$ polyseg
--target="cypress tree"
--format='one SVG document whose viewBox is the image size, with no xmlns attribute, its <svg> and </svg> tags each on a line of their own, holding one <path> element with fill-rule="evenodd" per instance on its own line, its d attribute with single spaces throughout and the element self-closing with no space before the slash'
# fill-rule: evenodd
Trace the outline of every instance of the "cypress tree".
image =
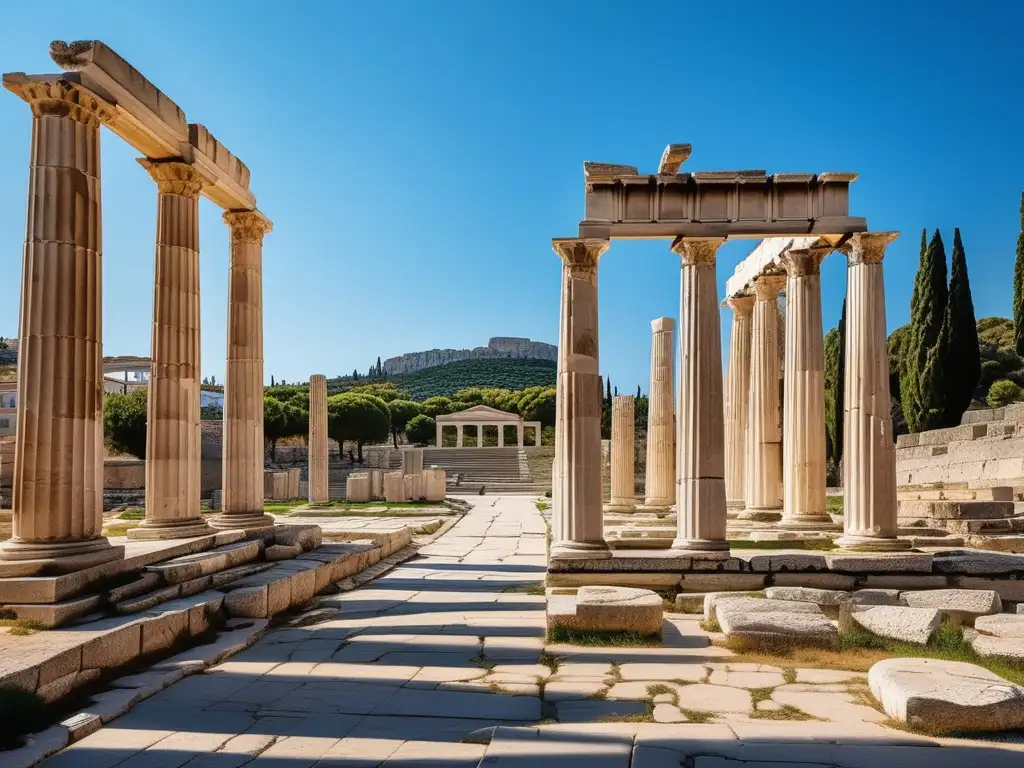
<svg viewBox="0 0 1024 768">
<path fill-rule="evenodd" d="M 639 400 L 641 396 L 641 387 L 638 383 L 637 392 L 637 393 L 635 397 L 636 400 Z"/>
<path fill-rule="evenodd" d="M 827 458 L 838 466 L 842 459 L 843 451 L 845 354 L 846 301 L 844 297 L 839 325 L 825 336 L 825 380 L 826 430 L 829 446 L 829 453 Z"/>
<path fill-rule="evenodd" d="M 1015 264 L 1014 269 L 1014 287 L 1013 310 L 1014 332 L 1014 343 L 1017 354 L 1024 357 L 1024 192 L 1022 192 L 1020 209 L 1021 231 L 1017 239 Z"/>
<path fill-rule="evenodd" d="M 970 405 L 981 374 L 981 365 L 978 333 L 965 255 L 959 228 L 955 228 L 951 263 L 951 274 L 942 337 L 942 359 L 945 376 L 945 399 L 944 406 L 947 426 L 954 426 L 960 423 L 960 418 Z"/>
<path fill-rule="evenodd" d="M 904 415 L 911 433 L 944 426 L 941 354 L 929 366 L 929 354 L 938 343 L 942 330 L 948 292 L 945 250 L 940 233 L 936 230 L 931 240 L 922 252 L 911 301 L 911 316 L 908 348 L 900 378 L 900 386 Z M 922 234 L 922 246 L 926 237 Z"/>
</svg>

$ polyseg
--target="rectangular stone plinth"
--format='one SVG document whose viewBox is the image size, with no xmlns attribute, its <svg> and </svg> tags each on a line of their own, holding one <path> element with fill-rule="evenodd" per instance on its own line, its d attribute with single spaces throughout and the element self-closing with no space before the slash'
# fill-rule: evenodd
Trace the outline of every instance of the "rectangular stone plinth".
<svg viewBox="0 0 1024 768">
<path fill-rule="evenodd" d="M 348 476 L 346 482 L 346 500 L 355 503 L 367 502 L 371 500 L 371 479 L 369 473 L 364 472 L 362 473 L 353 473 Z"/>
</svg>

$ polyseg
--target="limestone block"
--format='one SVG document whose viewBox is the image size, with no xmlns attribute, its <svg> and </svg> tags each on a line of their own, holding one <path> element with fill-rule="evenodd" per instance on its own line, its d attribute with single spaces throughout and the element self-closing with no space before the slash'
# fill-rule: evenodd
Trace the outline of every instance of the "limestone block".
<svg viewBox="0 0 1024 768">
<path fill-rule="evenodd" d="M 996 614 L 977 617 L 975 624 L 975 629 L 985 634 L 1003 638 L 1010 638 L 1024 640 L 1024 615 L 1010 614 Z"/>
<path fill-rule="evenodd" d="M 958 552 L 954 553 L 936 555 L 934 559 L 934 570 L 941 573 L 949 573 L 963 575 L 989 575 L 1018 573 L 1018 577 L 1024 573 L 1024 556 L 1011 554 L 974 552 Z"/>
<path fill-rule="evenodd" d="M 1013 501 L 964 500 L 962 501 L 899 501 L 898 517 L 904 518 L 946 520 L 997 519 L 1013 516 Z"/>
<path fill-rule="evenodd" d="M 314 597 L 315 592 L 317 564 L 310 564 L 306 569 L 298 572 L 290 579 L 291 585 L 291 607 L 301 605 L 310 601 Z"/>
<path fill-rule="evenodd" d="M 970 641 L 972 649 L 982 657 L 995 657 L 1009 660 L 1018 664 L 1024 661 L 1024 641 L 1018 638 L 1000 637 L 987 635 L 968 630 L 964 634 Z"/>
<path fill-rule="evenodd" d="M 1009 730 L 1024 727 L 1024 686 L 1012 684 L 988 670 L 968 663 L 933 659 L 893 658 L 878 662 L 869 669 L 868 680 L 872 693 L 890 717 L 915 729 L 936 733 Z"/>
<path fill-rule="evenodd" d="M 720 601 L 716 609 L 720 628 L 731 645 L 782 647 L 803 646 L 838 647 L 838 634 L 832 623 L 822 613 L 798 612 L 779 610 L 748 612 L 730 607 L 731 601 Z M 774 603 L 783 601 L 760 600 L 761 603 Z M 814 606 L 810 602 L 796 604 Z"/>
<path fill-rule="evenodd" d="M 958 624 L 966 622 L 973 625 L 975 618 L 983 615 L 999 613 L 1002 609 L 1000 597 L 996 592 L 989 590 L 944 589 L 944 590 L 910 591 L 901 593 L 900 598 L 901 604 L 912 607 L 937 609 L 950 620 Z"/>
<path fill-rule="evenodd" d="M 302 554 L 303 550 L 301 546 L 297 545 L 286 545 L 276 544 L 267 547 L 264 553 L 264 557 L 268 562 L 272 562 L 290 559 Z"/>
<path fill-rule="evenodd" d="M 313 550 L 322 543 L 322 529 L 316 525 L 281 525 L 274 528 L 275 540 L 276 544 L 288 546 L 298 545 L 305 551 Z"/>
<path fill-rule="evenodd" d="M 286 500 L 288 497 L 288 476 L 286 472 L 274 472 L 272 479 L 272 489 L 271 498 L 275 500 Z"/>
<path fill-rule="evenodd" d="M 137 621 L 125 624 L 122 618 L 107 631 L 82 646 L 82 669 L 108 669 L 125 665 L 139 656 L 141 645 L 141 624 Z"/>
<path fill-rule="evenodd" d="M 844 573 L 893 573 L 916 572 L 930 572 L 932 568 L 932 556 L 928 554 L 917 553 L 897 554 L 883 554 L 825 554 L 825 560 L 829 570 Z"/>
<path fill-rule="evenodd" d="M 843 631 L 851 631 L 858 627 L 865 629 L 879 636 L 916 644 L 925 645 L 941 624 L 941 613 L 933 608 L 915 608 L 885 605 L 857 605 L 851 603 L 840 606 L 839 629 Z"/>
<path fill-rule="evenodd" d="M 595 587 L 585 586 L 578 589 L 576 595 L 549 595 L 548 612 L 548 628 L 559 627 L 582 631 L 632 631 L 647 635 L 659 634 L 661 630 L 663 610 L 661 597 L 650 590 L 607 586 Z"/>
<path fill-rule="evenodd" d="M 422 473 L 424 466 L 424 450 L 421 448 L 402 449 L 402 469 L 403 475 L 418 475 Z"/>
<path fill-rule="evenodd" d="M 774 586 L 785 587 L 801 586 L 818 589 L 850 591 L 855 587 L 856 579 L 852 576 L 842 574 L 820 573 L 776 573 L 771 576 Z"/>
<path fill-rule="evenodd" d="M 886 589 L 868 588 L 854 591 L 851 597 L 851 602 L 858 605 L 867 605 L 894 606 L 899 605 L 899 600 L 900 590 L 896 589 Z"/>
<path fill-rule="evenodd" d="M 382 499 L 384 495 L 383 486 L 384 471 L 380 469 L 371 469 L 369 472 L 371 488 L 370 491 L 371 500 L 375 500 Z"/>
<path fill-rule="evenodd" d="M 167 650 L 189 634 L 188 611 L 166 611 L 150 617 L 141 623 L 141 641 L 140 654 L 144 656 L 150 654 Z"/>
<path fill-rule="evenodd" d="M 682 590 L 687 592 L 730 591 L 754 591 L 764 589 L 766 574 L 738 573 L 715 573 L 713 574 L 685 574 L 680 584 Z"/>
<path fill-rule="evenodd" d="M 820 606 L 836 606 L 850 597 L 849 593 L 842 591 L 809 588 L 805 587 L 769 587 L 764 593 L 769 600 L 782 600 L 814 603 Z"/>
<path fill-rule="evenodd" d="M 262 584 L 243 587 L 229 591 L 225 596 L 224 607 L 228 616 L 242 618 L 268 618 L 268 585 Z"/>
<path fill-rule="evenodd" d="M 446 470 L 437 468 L 431 468 L 423 471 L 425 497 L 427 501 L 441 501 L 445 498 L 446 490 Z"/>
<path fill-rule="evenodd" d="M 372 498 L 370 473 L 366 472 L 348 474 L 346 482 L 346 500 L 355 503 L 369 502 Z"/>
<path fill-rule="evenodd" d="M 404 488 L 404 492 L 407 500 L 413 501 L 425 498 L 423 478 L 421 474 L 408 474 L 403 476 Z"/>
<path fill-rule="evenodd" d="M 404 477 L 401 471 L 385 473 L 383 479 L 383 492 L 384 500 L 388 502 L 403 502 L 408 501 L 406 493 Z"/>
<path fill-rule="evenodd" d="M 785 612 L 792 613 L 806 613 L 816 615 L 824 615 L 819 606 L 813 603 L 807 602 L 776 600 L 770 600 L 754 597 L 734 597 L 727 594 L 719 593 L 715 595 L 709 595 L 705 603 L 705 612 L 708 617 L 713 613 L 720 623 L 723 612 L 732 612 L 748 614 L 759 613 Z"/>
</svg>

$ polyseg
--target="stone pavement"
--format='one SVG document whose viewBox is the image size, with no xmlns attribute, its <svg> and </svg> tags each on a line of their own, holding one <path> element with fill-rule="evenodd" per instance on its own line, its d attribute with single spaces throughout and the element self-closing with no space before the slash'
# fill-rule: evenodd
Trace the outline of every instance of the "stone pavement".
<svg viewBox="0 0 1024 768">
<path fill-rule="evenodd" d="M 47 760 L 46 768 L 232 768 L 245 765 L 272 768 L 419 768 L 451 766 L 634 768 L 727 768 L 802 765 L 945 767 L 983 759 L 986 768 L 1024 765 L 1024 747 L 1018 744 L 925 738 L 885 727 L 884 716 L 865 699 L 864 675 L 853 672 L 781 668 L 730 661 L 732 653 L 712 646 L 693 618 L 668 614 L 663 648 L 587 648 L 544 644 L 544 597 L 537 593 L 544 573 L 546 522 L 528 497 L 483 497 L 469 499 L 476 507 L 416 557 L 363 588 L 317 600 L 324 620 L 312 625 L 274 630 L 252 647 L 202 675 L 186 678 L 139 704 L 127 714 Z"/>
</svg>

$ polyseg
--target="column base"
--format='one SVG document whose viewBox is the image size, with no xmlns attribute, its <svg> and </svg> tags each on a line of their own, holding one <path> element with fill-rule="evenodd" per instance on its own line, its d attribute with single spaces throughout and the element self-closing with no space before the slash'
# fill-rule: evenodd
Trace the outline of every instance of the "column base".
<svg viewBox="0 0 1024 768">
<path fill-rule="evenodd" d="M 636 506 L 634 511 L 655 514 L 666 514 L 670 512 L 671 502 L 662 503 L 646 502 Z"/>
<path fill-rule="evenodd" d="M 124 545 L 113 546 L 105 536 L 92 539 L 66 542 L 44 543 L 11 539 L 0 544 L 0 575 L 55 575 L 79 571 L 124 558 Z"/>
<path fill-rule="evenodd" d="M 229 513 L 221 513 L 210 520 L 209 525 L 216 530 L 252 530 L 268 528 L 275 526 L 275 520 L 273 516 L 265 514 L 261 511 Z"/>
<path fill-rule="evenodd" d="M 728 541 L 685 538 L 676 538 L 671 545 L 672 550 L 700 555 L 707 559 L 728 559 L 731 555 Z"/>
<path fill-rule="evenodd" d="M 603 506 L 603 512 L 627 513 L 631 513 L 637 510 L 638 508 L 634 502 L 619 500 L 613 500 L 612 502 L 608 503 Z"/>
<path fill-rule="evenodd" d="M 858 552 L 879 552 L 904 551 L 912 549 L 911 542 L 895 538 L 876 537 L 853 534 L 845 534 L 833 541 L 843 550 Z"/>
<path fill-rule="evenodd" d="M 836 526 L 829 515 L 825 514 L 818 515 L 803 515 L 791 517 L 785 517 L 774 527 L 782 529 L 791 530 L 825 529 L 832 528 L 839 530 L 842 526 Z"/>
<path fill-rule="evenodd" d="M 749 520 L 761 522 L 774 522 L 782 519 L 782 507 L 756 507 L 746 506 L 744 510 L 737 515 L 737 519 L 744 520 Z"/>
<path fill-rule="evenodd" d="M 552 545 L 550 552 L 550 559 L 574 560 L 607 559 L 612 558 L 612 552 L 604 540 L 598 541 L 563 541 Z"/>
<path fill-rule="evenodd" d="M 214 529 L 201 517 L 178 520 L 143 521 L 139 527 L 128 530 L 127 535 L 128 540 L 163 540 L 193 538 L 215 533 Z"/>
</svg>

